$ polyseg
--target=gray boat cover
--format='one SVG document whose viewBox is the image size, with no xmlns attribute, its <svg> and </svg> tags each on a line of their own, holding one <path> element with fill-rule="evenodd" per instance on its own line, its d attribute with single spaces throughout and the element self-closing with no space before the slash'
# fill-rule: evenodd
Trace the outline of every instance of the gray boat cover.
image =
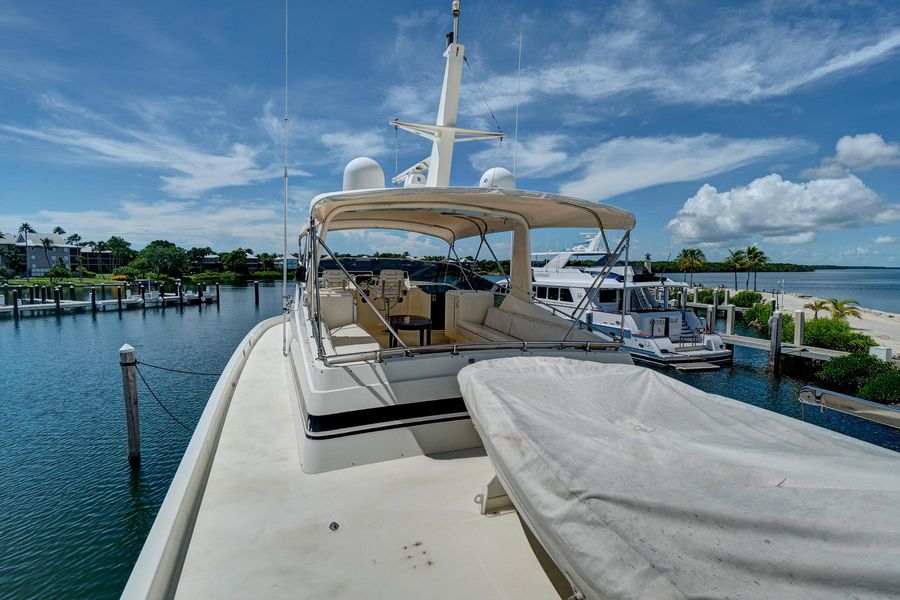
<svg viewBox="0 0 900 600">
<path fill-rule="evenodd" d="M 548 357 L 524 357 L 483 361 L 464 368 L 458 375 L 463 397 L 500 480 L 521 515 L 573 586 L 587 598 L 855 598 L 900 597 L 900 454 L 798 420 L 694 388 L 646 368 Z"/>
</svg>

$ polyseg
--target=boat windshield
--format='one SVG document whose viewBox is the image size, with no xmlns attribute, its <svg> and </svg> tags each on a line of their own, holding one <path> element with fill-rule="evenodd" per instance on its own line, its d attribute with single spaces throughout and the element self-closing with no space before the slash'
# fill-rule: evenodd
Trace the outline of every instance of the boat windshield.
<svg viewBox="0 0 900 600">
<path fill-rule="evenodd" d="M 386 269 L 402 270 L 408 273 L 410 282 L 422 284 L 440 284 L 459 289 L 471 289 L 483 291 L 489 291 L 493 288 L 494 282 L 467 269 L 451 261 L 438 261 L 434 262 L 405 258 L 394 258 L 359 256 L 341 256 L 340 261 L 341 265 L 350 273 L 356 275 L 374 274 Z M 320 270 L 337 269 L 337 263 L 332 259 L 323 259 L 320 263 Z"/>
<path fill-rule="evenodd" d="M 607 263 L 608 259 L 608 255 L 604 253 L 579 253 L 577 254 L 573 254 L 567 261 L 565 267 L 586 268 L 603 268 Z"/>
</svg>

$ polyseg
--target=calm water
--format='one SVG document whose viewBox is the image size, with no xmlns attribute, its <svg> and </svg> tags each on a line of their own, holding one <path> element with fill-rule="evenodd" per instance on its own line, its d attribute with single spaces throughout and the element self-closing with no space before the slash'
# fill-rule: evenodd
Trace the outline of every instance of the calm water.
<svg viewBox="0 0 900 600">
<path fill-rule="evenodd" d="M 784 291 L 803 293 L 822 298 L 836 297 L 841 299 L 850 298 L 858 300 L 863 307 L 877 309 L 900 314 L 900 269 L 842 269 L 805 272 L 777 273 L 757 273 L 757 289 L 766 290 L 781 289 L 779 281 L 784 280 Z M 724 284 L 730 287 L 734 287 L 734 273 L 700 273 L 692 275 L 694 283 L 709 286 Z M 746 274 L 738 273 L 738 283 L 742 290 L 746 282 Z M 679 281 L 683 280 L 684 274 L 675 273 L 668 276 Z M 752 290 L 753 279 L 751 274 L 750 286 Z"/>
<path fill-rule="evenodd" d="M 135 346 L 140 361 L 210 372 L 221 371 L 238 342 L 256 322 L 280 313 L 280 287 L 261 287 L 261 306 L 254 306 L 252 288 L 222 287 L 222 307 L 134 311 L 23 319 L 17 324 L 8 319 L 0 320 L 0 486 L 0 598 L 61 597 L 115 598 L 119 595 L 188 442 L 189 435 L 163 413 L 140 384 L 143 466 L 133 475 L 127 464 L 118 348 L 126 341 Z M 795 397 L 804 380 L 794 377 L 769 378 L 764 352 L 738 348 L 736 367 L 709 373 L 667 373 L 700 388 L 800 418 L 801 408 Z M 216 379 L 167 373 L 145 368 L 143 372 L 159 395 L 183 421 L 191 425 L 197 421 Z M 889 429 L 830 412 L 825 414 L 806 409 L 805 420 L 900 451 L 900 436 Z"/>
</svg>

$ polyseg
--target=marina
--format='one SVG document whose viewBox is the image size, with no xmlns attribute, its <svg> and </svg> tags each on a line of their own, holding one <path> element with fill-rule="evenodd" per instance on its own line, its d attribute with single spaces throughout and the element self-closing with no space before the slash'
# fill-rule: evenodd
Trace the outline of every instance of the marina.
<svg viewBox="0 0 900 600">
<path fill-rule="evenodd" d="M 109 7 L 95 13 L 24 6 L 0 10 L 1 67 L 13 84 L 0 90 L 12 108 L 0 127 L 11 200 L 0 226 L 0 598 L 208 598 L 521 598 L 575 600 L 667 598 L 898 598 L 900 589 L 900 269 L 832 269 L 832 264 L 897 264 L 899 205 L 888 194 L 900 152 L 880 88 L 892 90 L 885 39 L 900 22 L 886 7 L 722 7 L 721 16 L 661 3 L 488 6 L 455 0 L 435 6 L 306 5 L 281 7 Z M 61 39 L 69 72 L 46 50 Z M 839 107 L 869 106 L 852 124 Z M 735 13 L 763 34 L 749 34 L 732 23 Z M 33 79 L 18 75 L 27 48 Z M 854 83 L 829 87 L 832 70 Z M 861 97 L 829 94 L 840 86 Z"/>
</svg>

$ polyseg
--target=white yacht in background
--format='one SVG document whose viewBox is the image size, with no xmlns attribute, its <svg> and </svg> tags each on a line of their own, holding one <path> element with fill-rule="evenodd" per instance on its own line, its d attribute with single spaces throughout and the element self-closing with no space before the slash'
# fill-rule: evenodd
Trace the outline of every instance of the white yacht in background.
<svg viewBox="0 0 900 600">
<path fill-rule="evenodd" d="M 607 261 L 611 266 L 627 248 L 634 217 L 626 210 L 568 197 L 516 189 L 509 173 L 493 171 L 485 187 L 449 187 L 453 142 L 498 135 L 456 127 L 464 47 L 457 41 L 459 2 L 453 2 L 454 27 L 445 51 L 446 65 L 437 124 L 391 123 L 432 140 L 432 155 L 403 175 L 404 187 L 386 188 L 382 169 L 371 159 L 355 159 L 345 168 L 343 190 L 316 196 L 300 236 L 299 283 L 284 316 L 263 321 L 247 335 L 226 366 L 201 417 L 123 593 L 123 598 L 520 598 L 848 597 L 888 591 L 896 584 L 900 555 L 890 545 L 900 538 L 900 472 L 890 451 L 843 439 L 838 450 L 815 447 L 810 425 L 694 389 L 633 363 L 616 342 L 601 340 L 580 320 L 551 313 L 533 303 L 530 237 L 533 228 L 597 227 L 623 232 Z M 330 247 L 335 232 L 375 228 L 431 235 L 454 249 L 459 240 L 500 232 L 512 233 L 508 294 L 489 292 L 465 272 L 448 267 L 337 257 Z M 855 481 L 815 461 L 854 458 L 840 463 Z M 854 543 L 860 531 L 871 544 Z"/>
<path fill-rule="evenodd" d="M 587 314 L 593 330 L 618 339 L 636 361 L 679 368 L 701 368 L 705 365 L 725 365 L 732 363 L 732 354 L 719 335 L 692 311 L 674 305 L 669 291 L 677 289 L 685 293 L 687 284 L 653 274 L 649 259 L 639 274 L 633 268 L 615 265 L 610 268 L 598 285 L 594 285 L 598 274 L 608 266 L 610 254 L 602 229 L 591 236 L 587 244 L 576 246 L 567 251 L 532 253 L 533 291 L 537 302 L 546 308 L 571 315 L 584 304 L 588 304 Z"/>
</svg>

